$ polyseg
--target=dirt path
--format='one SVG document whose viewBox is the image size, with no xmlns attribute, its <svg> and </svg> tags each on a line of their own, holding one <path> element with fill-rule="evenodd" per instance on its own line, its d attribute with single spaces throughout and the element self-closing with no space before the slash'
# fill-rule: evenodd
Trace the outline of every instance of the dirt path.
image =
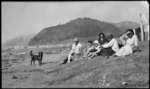
<svg viewBox="0 0 150 89">
<path fill-rule="evenodd" d="M 23 88 L 30 87 L 43 87 L 42 85 L 38 85 L 39 83 L 45 81 L 43 80 L 47 80 L 50 76 L 46 76 L 46 73 L 45 75 L 44 70 L 49 69 L 53 69 L 51 68 L 55 66 L 66 57 L 66 54 L 45 54 L 43 58 L 43 65 L 41 66 L 38 65 L 38 63 L 37 61 L 35 66 L 30 66 L 30 58 L 25 58 L 27 59 L 21 62 L 22 63 L 17 63 L 11 66 L 7 69 L 2 71 L 2 75 L 3 77 L 2 82 L 3 80 L 2 84 L 3 86 L 1 87 L 7 87 L 5 88 L 14 87 L 25 87 Z"/>
</svg>

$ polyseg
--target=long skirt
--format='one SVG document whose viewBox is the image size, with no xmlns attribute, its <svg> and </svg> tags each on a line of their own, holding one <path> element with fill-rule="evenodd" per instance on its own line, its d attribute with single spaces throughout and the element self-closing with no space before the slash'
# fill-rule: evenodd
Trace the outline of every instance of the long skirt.
<svg viewBox="0 0 150 89">
<path fill-rule="evenodd" d="M 111 47 L 107 48 L 102 48 L 100 52 L 96 54 L 98 55 L 96 56 L 101 56 L 99 55 L 103 56 L 107 56 L 108 57 L 114 54 L 115 53 L 112 49 Z"/>
<path fill-rule="evenodd" d="M 121 48 L 125 45 L 122 44 L 118 44 L 119 48 Z"/>
<path fill-rule="evenodd" d="M 126 45 L 124 46 L 117 52 L 116 53 L 117 56 L 125 56 L 133 53 L 132 48 L 130 45 Z"/>
</svg>

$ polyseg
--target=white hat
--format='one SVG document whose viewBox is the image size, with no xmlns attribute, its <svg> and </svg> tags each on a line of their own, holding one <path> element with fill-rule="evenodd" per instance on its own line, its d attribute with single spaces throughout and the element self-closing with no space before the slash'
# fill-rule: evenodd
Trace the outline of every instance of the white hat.
<svg viewBox="0 0 150 89">
<path fill-rule="evenodd" d="M 94 42 L 95 44 L 99 44 L 98 40 L 95 40 Z"/>
</svg>

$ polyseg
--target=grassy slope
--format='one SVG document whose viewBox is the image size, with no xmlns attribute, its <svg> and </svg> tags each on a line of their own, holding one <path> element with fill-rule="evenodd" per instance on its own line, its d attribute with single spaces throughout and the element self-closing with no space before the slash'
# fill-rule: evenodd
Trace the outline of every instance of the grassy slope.
<svg viewBox="0 0 150 89">
<path fill-rule="evenodd" d="M 138 52 L 126 57 L 121 57 L 109 59 L 105 60 L 107 59 L 101 57 L 97 57 L 93 59 L 89 60 L 81 60 L 75 61 L 69 64 L 58 66 L 46 72 L 47 75 L 51 75 L 52 77 L 47 81 L 42 84 L 46 84 L 45 83 L 49 85 L 48 87 L 66 87 L 64 86 L 73 87 L 148 87 L 149 85 L 149 78 L 148 80 L 149 74 L 149 48 L 147 44 L 147 46 L 143 43 L 141 43 L 140 46 L 143 51 L 138 53 Z M 123 85 L 122 82 L 127 82 L 127 85 Z M 147 47 L 143 47 L 144 44 Z M 104 76 L 106 76 L 106 81 L 104 77 Z"/>
<path fill-rule="evenodd" d="M 55 60 L 59 59 L 59 61 L 65 58 L 65 57 L 68 53 L 69 52 L 62 54 L 57 54 L 53 56 L 48 55 L 44 54 L 47 61 L 45 59 L 44 63 L 45 64 L 40 67 L 34 67 L 22 65 L 22 64 L 17 67 L 12 68 L 11 70 L 13 73 L 14 70 L 14 74 L 12 75 L 17 75 L 21 77 L 21 80 L 11 80 L 8 82 L 14 81 L 12 85 L 6 86 L 9 87 L 37 87 L 43 87 L 47 88 L 54 87 L 112 87 L 116 88 L 123 87 L 149 87 L 149 43 L 147 42 L 140 42 L 140 49 L 142 49 L 142 51 L 141 52 L 137 52 L 132 55 L 126 57 L 122 57 L 106 59 L 102 57 L 96 57 L 90 60 L 79 60 L 63 65 L 58 65 L 58 62 L 47 62 L 51 59 Z M 2 84 L 4 87 L 4 84 L 8 84 L 3 80 Z M 126 82 L 127 84 L 128 85 L 123 85 L 122 82 Z M 29 78 L 24 78 L 24 76 L 26 76 Z M 8 74 L 12 74 L 8 73 L 6 74 Z"/>
</svg>

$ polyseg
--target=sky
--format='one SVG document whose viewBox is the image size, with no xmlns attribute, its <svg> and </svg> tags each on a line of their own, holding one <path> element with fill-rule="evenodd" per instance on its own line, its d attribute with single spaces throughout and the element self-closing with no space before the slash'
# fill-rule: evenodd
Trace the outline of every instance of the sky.
<svg viewBox="0 0 150 89">
<path fill-rule="evenodd" d="M 47 2 L 4 2 L 3 0 L 1 9 L 2 13 L 2 23 L 2 43 L 6 42 L 8 40 L 16 37 L 30 34 L 39 32 L 44 28 L 57 25 L 59 24 L 63 24 L 69 21 L 81 17 L 79 18 L 85 17 L 89 17 L 93 19 L 97 19 L 102 21 L 111 22 L 115 22 L 115 23 L 123 21 L 133 21 L 139 23 L 140 21 L 139 14 L 142 13 L 147 13 L 147 11 L 149 15 L 149 6 L 147 2 L 148 1 L 86 1 L 78 2 L 80 1 L 62 2 L 53 2 L 55 1 Z"/>
</svg>

